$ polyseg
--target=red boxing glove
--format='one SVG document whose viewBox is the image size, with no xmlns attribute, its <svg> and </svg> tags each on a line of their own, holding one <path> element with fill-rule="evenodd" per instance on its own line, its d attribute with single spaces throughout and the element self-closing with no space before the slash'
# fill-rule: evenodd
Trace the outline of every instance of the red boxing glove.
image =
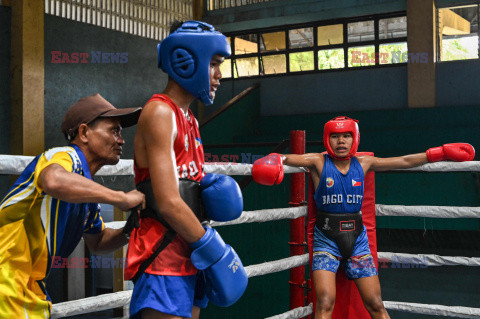
<svg viewBox="0 0 480 319">
<path fill-rule="evenodd" d="M 252 168 L 252 174 L 253 178 L 257 183 L 270 186 L 275 184 L 279 184 L 282 182 L 284 175 L 282 156 L 277 153 L 273 153 L 266 156 L 255 161 Z"/>
<path fill-rule="evenodd" d="M 428 161 L 431 162 L 436 162 L 446 160 L 450 160 L 458 162 L 467 161 L 472 161 L 475 155 L 475 150 L 471 144 L 465 143 L 451 143 L 449 144 L 445 144 L 442 146 L 428 149 L 426 152 Z"/>
</svg>

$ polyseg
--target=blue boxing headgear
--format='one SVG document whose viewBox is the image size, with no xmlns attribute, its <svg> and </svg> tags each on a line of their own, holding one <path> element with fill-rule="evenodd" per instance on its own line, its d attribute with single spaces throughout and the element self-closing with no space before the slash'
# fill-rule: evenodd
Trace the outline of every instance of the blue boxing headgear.
<svg viewBox="0 0 480 319">
<path fill-rule="evenodd" d="M 227 58 L 231 53 L 231 49 L 226 37 L 221 33 L 215 30 L 213 26 L 204 22 L 194 21 L 187 21 L 179 28 L 168 36 L 157 46 L 158 52 L 158 67 L 171 76 L 178 84 L 189 92 L 195 97 L 199 99 L 206 105 L 212 104 L 213 100 L 210 96 L 210 80 L 209 69 L 211 60 L 216 54 Z"/>
</svg>

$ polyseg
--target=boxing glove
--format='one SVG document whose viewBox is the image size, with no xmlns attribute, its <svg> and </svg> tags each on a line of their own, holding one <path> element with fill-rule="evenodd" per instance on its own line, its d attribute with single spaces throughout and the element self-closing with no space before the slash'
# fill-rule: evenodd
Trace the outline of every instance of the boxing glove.
<svg viewBox="0 0 480 319">
<path fill-rule="evenodd" d="M 252 168 L 252 176 L 255 181 L 260 184 L 270 186 L 276 184 L 280 184 L 283 180 L 284 174 L 282 156 L 276 153 L 272 153 L 268 155 L 255 161 Z"/>
<path fill-rule="evenodd" d="M 229 221 L 240 217 L 243 210 L 243 200 L 242 193 L 239 186 L 235 180 L 229 176 L 218 174 L 206 174 L 200 182 L 201 194 L 206 213 L 208 218 L 215 221 Z"/>
<path fill-rule="evenodd" d="M 431 148 L 426 151 L 428 162 L 436 162 L 446 160 L 450 160 L 458 162 L 467 161 L 472 161 L 475 155 L 475 150 L 471 144 L 465 143 L 452 143 L 448 144 L 445 144 L 442 146 Z"/>
<path fill-rule="evenodd" d="M 228 307 L 237 301 L 243 294 L 246 289 L 248 282 L 248 277 L 241 261 L 237 254 L 232 247 L 226 244 L 215 230 L 207 227 L 204 235 L 199 241 L 189 244 L 193 250 L 191 257 L 191 261 L 196 268 L 203 271 L 206 279 L 205 293 L 211 302 L 220 307 Z"/>
</svg>

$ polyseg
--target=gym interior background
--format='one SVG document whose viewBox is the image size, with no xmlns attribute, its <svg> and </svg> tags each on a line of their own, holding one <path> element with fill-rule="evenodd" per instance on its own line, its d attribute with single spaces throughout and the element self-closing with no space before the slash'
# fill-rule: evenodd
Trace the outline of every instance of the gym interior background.
<svg viewBox="0 0 480 319">
<path fill-rule="evenodd" d="M 453 0 L 345 0 L 269 0 L 0 0 L 0 154 L 36 155 L 47 148 L 66 144 L 60 130 L 60 123 L 67 108 L 81 97 L 99 92 L 117 107 L 139 107 L 165 86 L 168 77 L 157 68 L 156 44 L 167 35 L 172 20 L 199 19 L 210 23 L 229 37 L 233 54 L 223 65 L 223 79 L 213 106 L 205 107 L 197 103 L 192 106 L 202 126 L 201 132 L 207 159 L 251 163 L 253 157 L 271 153 L 274 143 L 288 139 L 290 130 L 306 130 L 307 141 L 322 141 L 323 123 L 337 115 L 346 115 L 360 120 L 361 140 L 360 149 L 384 157 L 415 153 L 449 142 L 468 142 L 479 149 L 480 119 L 479 1 Z M 438 219 L 403 217 L 377 217 L 378 250 L 398 252 L 480 257 L 479 219 Z M 389 264 L 379 269 L 384 300 L 478 307 L 480 278 L 479 268 L 458 266 L 421 269 Z M 376 202 L 383 204 L 418 205 L 474 206 L 480 205 L 480 178 L 478 173 L 390 173 L 376 175 Z M 201 318 L 263 318 L 288 310 L 288 275 L 287 271 L 251 279 L 246 293 L 238 303 L 226 310 L 209 305 Z M 236 248 L 246 266 L 289 256 L 288 221 L 225 227 L 220 228 L 221 235 Z M 68 278 L 69 269 L 54 269 L 46 283 L 54 303 L 115 291 L 111 270 L 90 269 L 85 277 L 85 290 L 79 295 Z M 281 185 L 269 188 L 251 183 L 244 191 L 245 210 L 288 207 L 288 178 Z M 110 188 L 129 190 L 134 188 L 133 179 L 126 177 L 96 179 Z M 132 159 L 134 128 L 125 129 L 126 144 L 123 158 Z M 4 196 L 13 179 L 7 176 L 0 176 L 0 193 Z M 307 152 L 323 152 L 321 143 L 307 144 Z M 243 91 L 245 96 L 226 109 L 221 108 Z M 106 312 L 81 318 L 109 318 L 113 312 Z M 412 318 L 411 314 L 392 312 L 392 318 Z M 113 210 L 106 206 L 105 221 L 113 220 Z"/>
</svg>

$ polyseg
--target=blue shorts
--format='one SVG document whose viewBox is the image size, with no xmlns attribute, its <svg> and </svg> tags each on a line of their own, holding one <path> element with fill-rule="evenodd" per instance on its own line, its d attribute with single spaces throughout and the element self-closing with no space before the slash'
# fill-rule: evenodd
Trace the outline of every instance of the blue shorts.
<svg viewBox="0 0 480 319">
<path fill-rule="evenodd" d="M 368 254 L 360 256 L 353 256 L 345 260 L 343 260 L 327 252 L 313 252 L 312 271 L 319 270 L 324 270 L 336 273 L 341 264 L 349 280 L 369 277 L 378 275 L 377 269 L 372 255 Z"/>
<path fill-rule="evenodd" d="M 149 308 L 156 310 L 163 313 L 183 317 L 191 317 L 191 310 L 194 305 L 200 308 L 206 308 L 208 302 L 208 298 L 205 294 L 205 283 L 203 273 L 199 272 L 197 275 L 185 276 L 169 276 L 155 275 L 144 273 L 135 283 L 130 304 L 130 318 L 141 318 L 141 310 Z"/>
</svg>

